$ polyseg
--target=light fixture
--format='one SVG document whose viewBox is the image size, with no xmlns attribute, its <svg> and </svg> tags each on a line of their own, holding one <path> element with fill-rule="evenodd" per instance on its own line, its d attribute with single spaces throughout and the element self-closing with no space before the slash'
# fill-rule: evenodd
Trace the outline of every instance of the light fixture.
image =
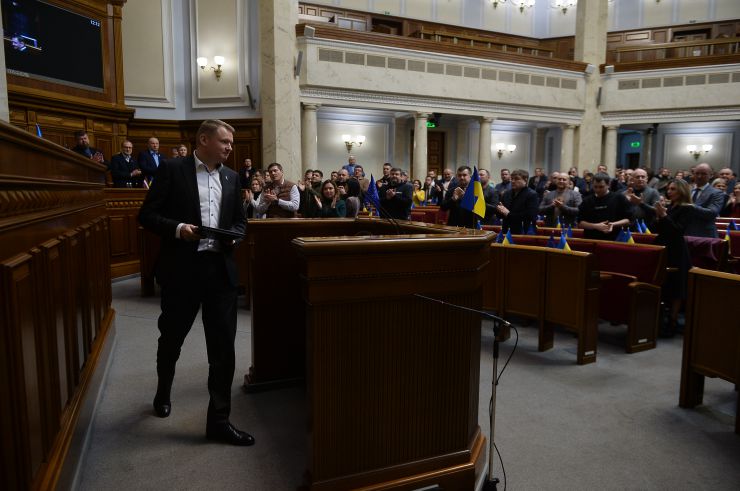
<svg viewBox="0 0 740 491">
<path fill-rule="evenodd" d="M 365 142 L 366 137 L 363 135 L 358 135 L 354 136 L 347 134 L 343 134 L 342 137 L 348 153 L 351 153 L 352 149 L 355 145 L 359 147 Z"/>
<path fill-rule="evenodd" d="M 506 0 L 490 0 L 493 7 L 495 9 L 497 8 L 499 4 L 504 4 L 508 1 Z"/>
<path fill-rule="evenodd" d="M 535 0 L 512 0 L 513 4 L 518 7 L 520 13 L 523 13 L 526 8 L 530 8 L 534 7 L 535 3 Z"/>
<path fill-rule="evenodd" d="M 555 0 L 553 6 L 555 8 L 559 9 L 564 14 L 566 14 L 569 8 L 573 7 L 577 5 L 577 0 Z"/>
<path fill-rule="evenodd" d="M 501 159 L 503 156 L 505 151 L 509 150 L 507 151 L 510 153 L 514 152 L 516 150 L 517 146 L 514 144 L 497 143 L 495 146 L 497 153 L 498 158 Z"/>
<path fill-rule="evenodd" d="M 709 153 L 712 149 L 714 145 L 708 144 L 704 144 L 700 146 L 691 144 L 686 146 L 687 151 L 693 156 L 695 160 L 698 160 L 701 155 L 705 153 Z"/>
<path fill-rule="evenodd" d="M 197 62 L 198 66 L 203 70 L 206 70 L 207 67 L 214 71 L 217 81 L 221 81 L 220 80 L 222 73 L 222 67 L 224 64 L 225 60 L 223 56 L 214 56 L 214 64 L 217 66 L 208 66 L 208 59 L 205 57 L 197 57 Z"/>
</svg>

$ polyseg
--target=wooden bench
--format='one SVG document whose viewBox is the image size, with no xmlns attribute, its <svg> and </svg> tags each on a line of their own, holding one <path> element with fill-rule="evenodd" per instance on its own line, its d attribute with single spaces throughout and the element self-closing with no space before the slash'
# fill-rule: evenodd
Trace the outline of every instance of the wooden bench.
<svg viewBox="0 0 740 491">
<path fill-rule="evenodd" d="M 728 305 L 740 298 L 740 275 L 730 274 L 694 268 L 689 272 L 689 282 L 681 377 L 679 407 L 692 408 L 703 403 L 704 376 L 718 377 L 735 384 L 740 384 L 740 318 L 728 309 Z M 735 421 L 735 433 L 740 434 L 740 397 L 738 397 Z"/>
<path fill-rule="evenodd" d="M 569 247 L 574 251 L 587 252 L 595 255 L 596 269 L 601 273 L 599 317 L 614 324 L 627 324 L 626 352 L 631 353 L 655 348 L 659 321 L 660 299 L 660 290 L 666 275 L 666 265 L 665 250 L 663 246 L 643 244 L 628 245 L 611 241 L 572 238 L 568 240 Z M 515 244 L 527 246 L 546 246 L 549 236 L 514 235 L 513 239 Z"/>
<path fill-rule="evenodd" d="M 488 280 L 484 285 L 484 308 L 498 312 L 502 316 L 516 315 L 537 321 L 539 331 L 538 350 L 545 351 L 553 347 L 554 338 L 553 325 L 559 325 L 575 333 L 578 337 L 577 350 L 577 364 L 593 363 L 596 359 L 598 291 L 598 276 L 593 255 L 589 253 L 564 251 L 550 248 L 533 246 L 507 246 L 492 243 Z"/>
</svg>

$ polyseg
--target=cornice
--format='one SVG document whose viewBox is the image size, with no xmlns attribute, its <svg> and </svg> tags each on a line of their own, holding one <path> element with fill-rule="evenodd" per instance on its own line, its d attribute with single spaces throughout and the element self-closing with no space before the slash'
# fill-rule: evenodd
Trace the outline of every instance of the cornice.
<svg viewBox="0 0 740 491">
<path fill-rule="evenodd" d="M 740 106 L 728 106 L 730 107 L 712 108 L 696 108 L 664 109 L 644 111 L 624 111 L 602 112 L 602 124 L 625 124 L 647 122 L 653 123 L 672 122 L 684 122 L 724 120 L 736 120 L 740 119 Z"/>
</svg>

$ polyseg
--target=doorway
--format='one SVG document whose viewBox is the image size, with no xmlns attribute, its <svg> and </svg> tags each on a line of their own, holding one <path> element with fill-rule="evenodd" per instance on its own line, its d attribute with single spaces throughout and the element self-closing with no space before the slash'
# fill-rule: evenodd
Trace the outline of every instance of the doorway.
<svg viewBox="0 0 740 491">
<path fill-rule="evenodd" d="M 431 170 L 435 170 L 436 174 L 440 175 L 445 166 L 445 141 L 446 133 L 443 131 L 427 131 L 427 171 Z M 414 132 L 412 129 L 410 143 L 410 176 L 414 175 L 413 149 L 414 141 Z"/>
</svg>

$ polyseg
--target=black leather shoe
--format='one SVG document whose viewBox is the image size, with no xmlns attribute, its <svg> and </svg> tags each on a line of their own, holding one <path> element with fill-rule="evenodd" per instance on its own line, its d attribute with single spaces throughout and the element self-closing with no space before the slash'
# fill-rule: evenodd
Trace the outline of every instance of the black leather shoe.
<svg viewBox="0 0 740 491">
<path fill-rule="evenodd" d="M 206 435 L 207 439 L 238 446 L 250 446 L 255 443 L 255 439 L 247 433 L 237 429 L 229 422 L 221 423 L 207 425 Z"/>
<path fill-rule="evenodd" d="M 169 416 L 171 412 L 171 402 L 158 402 L 156 398 L 153 403 L 154 411 L 156 415 L 161 418 L 165 418 Z"/>
</svg>

